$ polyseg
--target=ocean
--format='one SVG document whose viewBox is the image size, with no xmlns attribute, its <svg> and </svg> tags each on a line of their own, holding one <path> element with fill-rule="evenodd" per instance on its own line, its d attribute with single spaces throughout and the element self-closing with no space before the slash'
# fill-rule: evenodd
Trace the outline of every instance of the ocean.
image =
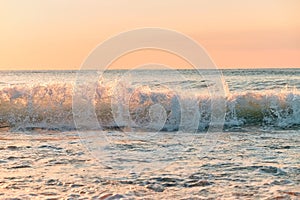
<svg viewBox="0 0 300 200">
<path fill-rule="evenodd" d="M 300 169 L 300 69 L 229 69 L 217 71 L 211 70 L 143 70 L 76 71 L 0 71 L 0 167 L 0 198 L 41 199 L 47 198 L 56 199 L 66 198 L 75 199 L 208 199 L 300 199 Z"/>
</svg>

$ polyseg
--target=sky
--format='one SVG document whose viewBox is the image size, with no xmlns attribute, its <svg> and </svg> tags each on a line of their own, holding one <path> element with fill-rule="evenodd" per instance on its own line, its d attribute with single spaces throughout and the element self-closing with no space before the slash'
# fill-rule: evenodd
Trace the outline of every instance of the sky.
<svg viewBox="0 0 300 200">
<path fill-rule="evenodd" d="M 81 0 L 28 0 L 24 1 L 14 0 L 0 0 L 0 70 L 51 70 L 78 69 L 89 54 L 97 45 L 116 34 L 133 29 L 147 27 L 158 27 L 175 30 L 192 38 L 202 45 L 219 68 L 264 68 L 287 67 L 300 68 L 300 0 L 254 0 L 250 1 L 232 0 L 140 0 L 91 0 L 87 1 Z M 137 52 L 125 56 L 114 62 L 115 67 L 124 68 L 149 62 L 158 62 L 179 67 L 188 67 L 180 59 L 162 52 L 147 51 L 143 52 Z"/>
</svg>

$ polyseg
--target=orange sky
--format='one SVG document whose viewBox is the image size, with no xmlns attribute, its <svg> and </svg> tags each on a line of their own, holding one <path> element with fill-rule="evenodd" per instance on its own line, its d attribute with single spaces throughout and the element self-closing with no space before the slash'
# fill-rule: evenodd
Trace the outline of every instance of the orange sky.
<svg viewBox="0 0 300 200">
<path fill-rule="evenodd" d="M 287 67 L 300 67 L 300 0 L 254 0 L 250 1 L 230 0 L 162 0 L 153 0 L 149 1 L 143 0 L 92 0 L 88 1 L 78 0 L 29 0 L 25 1 L 13 0 L 1 0 L 0 5 L 0 69 L 78 69 L 91 50 L 103 41 L 111 36 L 127 30 L 135 29 L 141 27 L 158 27 L 176 30 L 196 39 L 207 51 L 211 57 L 220 68 Z M 128 66 L 139 63 L 148 62 L 153 58 L 154 62 L 169 62 L 175 65 L 182 65 L 173 57 L 146 51 L 144 57 L 139 54 L 131 55 L 122 62 L 115 62 L 121 67 Z"/>
</svg>

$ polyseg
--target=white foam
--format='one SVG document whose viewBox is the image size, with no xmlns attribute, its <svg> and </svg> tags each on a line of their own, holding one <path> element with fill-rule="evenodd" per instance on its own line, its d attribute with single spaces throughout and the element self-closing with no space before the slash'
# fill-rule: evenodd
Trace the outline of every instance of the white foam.
<svg viewBox="0 0 300 200">
<path fill-rule="evenodd" d="M 198 126 L 198 130 L 204 130 L 208 127 L 211 116 L 211 105 L 210 96 L 206 94 L 188 94 L 183 91 L 175 93 L 165 88 L 155 88 L 145 87 L 134 90 L 128 85 L 119 86 L 116 90 L 113 84 L 104 85 L 103 83 L 99 83 L 94 93 L 95 97 L 91 103 L 95 106 L 95 109 L 100 125 L 104 127 L 114 127 L 118 126 L 154 130 L 174 131 L 180 128 L 187 130 L 191 127 Z M 73 121 L 72 102 L 73 87 L 69 84 L 52 84 L 50 85 L 21 86 L 7 87 L 0 89 L 0 126 L 8 126 L 12 128 L 20 130 L 35 127 L 64 130 L 76 128 Z M 225 125 L 230 127 L 235 126 L 254 125 L 287 128 L 300 125 L 300 93 L 295 89 L 290 91 L 284 90 L 280 92 L 270 91 L 250 92 L 252 91 L 229 94 L 227 101 L 227 109 Z M 83 106 L 81 113 L 89 115 Z M 82 99 L 86 95 L 82 94 Z"/>
</svg>

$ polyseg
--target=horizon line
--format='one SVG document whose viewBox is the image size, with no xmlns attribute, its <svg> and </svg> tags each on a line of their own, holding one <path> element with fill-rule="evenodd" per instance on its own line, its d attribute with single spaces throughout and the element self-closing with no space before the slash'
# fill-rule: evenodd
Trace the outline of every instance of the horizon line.
<svg viewBox="0 0 300 200">
<path fill-rule="evenodd" d="M 211 68 L 173 68 L 169 69 L 155 68 L 133 69 L 136 70 L 191 70 L 195 69 L 204 70 L 215 70 L 215 69 L 220 70 L 256 70 L 275 69 L 300 69 L 300 67 L 264 67 L 260 68 L 254 67 L 248 67 L 234 68 L 228 67 L 230 68 L 218 67 L 217 68 L 213 69 Z M 81 70 L 85 71 L 104 70 L 102 69 L 96 69 L 90 68 L 92 69 L 0 69 L 0 71 L 83 71 Z M 104 69 L 109 71 L 118 70 L 133 70 L 130 68 L 115 68 L 111 69 Z"/>
</svg>

